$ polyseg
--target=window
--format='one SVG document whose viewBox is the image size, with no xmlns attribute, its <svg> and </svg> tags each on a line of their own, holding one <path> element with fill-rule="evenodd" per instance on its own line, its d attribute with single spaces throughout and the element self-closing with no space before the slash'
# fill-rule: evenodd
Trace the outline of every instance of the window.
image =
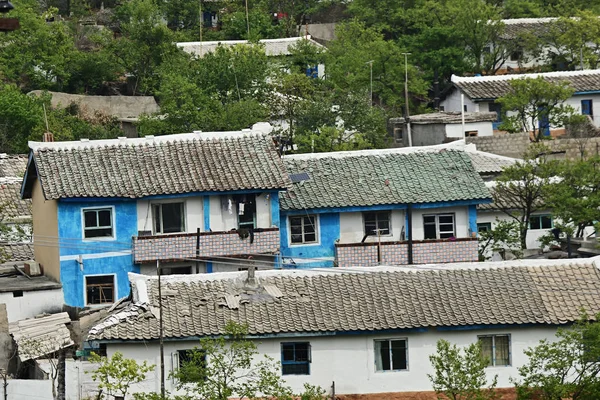
<svg viewBox="0 0 600 400">
<path fill-rule="evenodd" d="M 455 237 L 455 233 L 454 214 L 437 214 L 433 215 L 423 215 L 424 227 L 424 239 L 442 239 Z"/>
<path fill-rule="evenodd" d="M 589 100 L 581 100 L 581 114 L 583 115 L 587 115 L 591 117 L 593 117 L 593 102 L 590 98 Z"/>
<path fill-rule="evenodd" d="M 377 371 L 390 371 L 407 370 L 407 339 L 387 339 L 385 340 L 375 340 L 375 362 Z"/>
<path fill-rule="evenodd" d="M 180 382 L 199 382 L 206 379 L 205 373 L 206 363 L 206 353 L 199 349 L 195 349 L 191 350 L 179 350 L 173 353 L 173 373 L 176 370 L 183 370 L 185 377 L 184 379 L 180 379 Z"/>
<path fill-rule="evenodd" d="M 294 343 L 281 343 L 282 375 L 309 375 L 310 371 L 309 367 L 310 361 L 310 343 L 306 342 L 298 342 Z"/>
<path fill-rule="evenodd" d="M 190 266 L 182 266 L 166 267 L 162 267 L 161 265 L 160 269 L 160 273 L 162 276 L 167 275 L 177 275 L 192 274 L 192 267 Z"/>
<path fill-rule="evenodd" d="M 154 224 L 154 234 L 160 234 L 177 233 L 185 231 L 185 219 L 184 202 L 175 202 L 171 203 L 152 204 Z"/>
<path fill-rule="evenodd" d="M 491 231 L 492 227 L 490 222 L 485 222 L 487 223 L 477 223 L 477 232 L 479 233 L 483 232 L 487 232 Z"/>
<path fill-rule="evenodd" d="M 441 112 L 445 112 L 445 106 L 439 106 L 439 111 Z"/>
<path fill-rule="evenodd" d="M 106 304 L 114 302 L 114 275 L 106 275 L 104 276 L 89 276 L 85 277 L 86 283 L 86 296 L 87 304 Z"/>
<path fill-rule="evenodd" d="M 291 236 L 290 236 L 292 244 L 304 244 L 317 243 L 317 230 L 316 225 L 317 219 L 316 215 L 308 215 L 304 216 L 295 216 L 289 218 Z"/>
<path fill-rule="evenodd" d="M 466 103 L 463 107 L 463 111 L 465 112 L 469 111 L 468 110 Z"/>
<path fill-rule="evenodd" d="M 84 225 L 84 238 L 91 238 L 114 237 L 113 232 L 112 208 L 100 208 L 96 209 L 83 209 Z"/>
<path fill-rule="evenodd" d="M 365 235 L 390 235 L 390 211 L 380 211 L 378 212 L 367 212 L 363 213 L 364 231 Z"/>
<path fill-rule="evenodd" d="M 488 361 L 488 366 L 510 366 L 510 335 L 488 335 L 486 336 L 478 336 L 478 339 L 481 345 L 482 356 Z"/>
<path fill-rule="evenodd" d="M 553 223 L 552 216 L 550 215 L 534 215 L 530 217 L 530 229 L 534 230 L 539 229 L 550 229 L 553 227 Z"/>
<path fill-rule="evenodd" d="M 522 58 L 523 54 L 522 50 L 516 50 L 510 53 L 510 61 L 518 61 Z"/>
<path fill-rule="evenodd" d="M 242 228 L 247 229 L 256 228 L 256 195 L 236 195 L 234 199 L 237 205 L 238 221 L 238 228 Z"/>
<path fill-rule="evenodd" d="M 470 137 L 474 137 L 478 136 L 478 131 L 476 130 L 472 130 L 474 131 L 465 131 L 465 136 Z"/>
</svg>

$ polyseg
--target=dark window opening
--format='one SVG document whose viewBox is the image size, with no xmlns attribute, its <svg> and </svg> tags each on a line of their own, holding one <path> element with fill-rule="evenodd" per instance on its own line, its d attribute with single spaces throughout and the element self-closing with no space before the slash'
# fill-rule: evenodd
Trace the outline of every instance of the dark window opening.
<svg viewBox="0 0 600 400">
<path fill-rule="evenodd" d="M 393 339 L 391 340 L 375 340 L 375 356 L 376 370 L 380 371 L 407 370 L 407 341 L 404 339 Z"/>
<path fill-rule="evenodd" d="M 589 115 L 587 116 L 593 117 L 593 101 L 590 99 L 586 100 L 581 100 L 581 114 L 584 115 Z"/>
<path fill-rule="evenodd" d="M 491 231 L 492 227 L 490 222 L 486 222 L 488 223 L 477 223 L 477 232 L 479 233 L 483 232 L 487 232 Z"/>
<path fill-rule="evenodd" d="M 433 215 L 423 215 L 424 229 L 424 239 L 443 239 L 455 237 L 455 231 L 454 214 L 437 214 Z"/>
<path fill-rule="evenodd" d="M 246 228 L 244 229 L 256 228 L 256 195 L 251 194 L 249 195 L 238 195 L 234 196 L 234 200 L 237 206 L 238 222 L 238 228 Z"/>
<path fill-rule="evenodd" d="M 162 267 L 162 265 L 160 269 L 161 275 L 183 275 L 192 274 L 192 267 L 190 266 L 167 267 Z"/>
<path fill-rule="evenodd" d="M 391 213 L 388 211 L 381 211 L 377 212 L 367 212 L 363 213 L 364 227 L 364 231 L 365 235 L 390 235 L 390 225 Z"/>
<path fill-rule="evenodd" d="M 15 297 L 23 297 L 24 294 L 22 290 L 17 290 L 12 292 L 14 298 Z"/>
<path fill-rule="evenodd" d="M 534 230 L 539 229 L 550 229 L 553 227 L 553 223 L 552 216 L 550 215 L 534 215 L 530 217 L 530 229 Z"/>
<path fill-rule="evenodd" d="M 465 136 L 470 137 L 474 137 L 478 136 L 478 131 L 476 130 L 472 131 L 465 131 Z"/>
<path fill-rule="evenodd" d="M 185 219 L 184 202 L 177 202 L 175 203 L 152 204 L 153 211 L 154 227 L 155 233 L 162 234 L 185 232 Z"/>
<path fill-rule="evenodd" d="M 292 244 L 298 244 L 317 243 L 317 232 L 316 223 L 317 219 L 315 215 L 307 215 L 305 216 L 295 216 L 289 218 L 290 224 L 290 236 Z"/>
<path fill-rule="evenodd" d="M 101 209 L 88 209 L 83 211 L 84 217 L 84 238 L 113 237 L 112 214 L 112 208 L 105 208 Z"/>
<path fill-rule="evenodd" d="M 114 275 L 106 275 L 104 276 L 86 276 L 86 284 L 87 304 L 105 304 L 114 302 Z"/>
<path fill-rule="evenodd" d="M 281 343 L 281 353 L 282 375 L 309 375 L 310 371 L 309 365 L 310 363 L 310 343 L 306 342 L 302 342 L 298 343 Z"/>
</svg>

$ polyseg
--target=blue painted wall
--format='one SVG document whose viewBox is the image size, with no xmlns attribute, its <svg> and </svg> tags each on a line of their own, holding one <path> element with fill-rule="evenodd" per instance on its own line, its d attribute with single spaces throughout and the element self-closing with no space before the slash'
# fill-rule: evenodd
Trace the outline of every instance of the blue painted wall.
<svg viewBox="0 0 600 400">
<path fill-rule="evenodd" d="M 136 200 L 116 199 L 112 201 L 87 200 L 71 201 L 58 201 L 58 231 L 60 244 L 61 272 L 61 279 L 66 305 L 83 307 L 85 302 L 85 290 L 84 275 L 101 275 L 116 274 L 116 299 L 129 295 L 128 272 L 139 272 L 139 267 L 133 264 L 131 252 L 132 244 L 132 236 L 137 235 L 137 211 Z M 83 240 L 82 208 L 91 207 L 96 208 L 110 206 L 114 207 L 114 224 L 115 238 L 111 240 Z M 83 261 L 83 267 L 77 262 L 77 255 L 82 255 Z"/>
<path fill-rule="evenodd" d="M 319 223 L 318 227 L 319 239 L 319 243 L 310 245 L 289 245 L 288 215 L 306 215 L 305 211 L 296 213 L 286 213 L 281 215 L 281 251 L 283 257 L 297 257 L 299 261 L 308 258 L 319 258 L 326 257 L 333 258 L 335 255 L 335 242 L 340 238 L 340 213 L 323 213 L 319 214 Z M 298 262 L 294 267 L 298 268 L 333 267 L 333 261 L 327 261 L 316 260 L 303 263 Z M 284 267 L 293 267 L 288 264 L 286 265 L 284 260 Z"/>
</svg>

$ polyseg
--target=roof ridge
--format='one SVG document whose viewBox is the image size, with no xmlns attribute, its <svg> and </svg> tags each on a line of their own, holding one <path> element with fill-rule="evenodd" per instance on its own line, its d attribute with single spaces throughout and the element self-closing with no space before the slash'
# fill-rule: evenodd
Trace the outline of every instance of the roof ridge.
<svg viewBox="0 0 600 400">
<path fill-rule="evenodd" d="M 451 80 L 454 83 L 480 83 L 494 81 L 503 81 L 515 79 L 533 78 L 542 77 L 570 77 L 575 76 L 596 75 L 600 74 L 600 69 L 596 69 L 592 70 L 566 71 L 559 71 L 540 73 L 516 74 L 481 76 L 464 77 L 462 76 L 452 75 Z"/>
</svg>

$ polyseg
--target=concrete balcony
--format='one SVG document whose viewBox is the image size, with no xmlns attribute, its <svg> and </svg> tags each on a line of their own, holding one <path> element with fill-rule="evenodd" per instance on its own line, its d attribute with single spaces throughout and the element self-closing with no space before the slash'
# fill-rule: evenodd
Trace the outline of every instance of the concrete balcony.
<svg viewBox="0 0 600 400">
<path fill-rule="evenodd" d="M 364 266 L 387 265 L 408 265 L 408 241 L 398 241 L 396 242 L 381 242 L 381 249 L 379 254 L 379 244 L 376 242 L 360 243 L 336 244 L 336 260 L 339 267 Z M 450 240 L 433 240 L 413 241 L 413 264 L 445 263 L 478 261 L 478 241 L 475 237 Z"/>
<path fill-rule="evenodd" d="M 274 254 L 279 252 L 280 244 L 280 234 L 278 228 L 267 228 L 254 230 L 252 243 L 250 236 L 242 238 L 237 231 L 172 234 L 149 236 L 133 236 L 133 255 L 134 263 L 146 263 L 159 261 L 177 261 L 186 259 L 215 257 L 220 256 L 234 256 L 250 254 Z"/>
</svg>

